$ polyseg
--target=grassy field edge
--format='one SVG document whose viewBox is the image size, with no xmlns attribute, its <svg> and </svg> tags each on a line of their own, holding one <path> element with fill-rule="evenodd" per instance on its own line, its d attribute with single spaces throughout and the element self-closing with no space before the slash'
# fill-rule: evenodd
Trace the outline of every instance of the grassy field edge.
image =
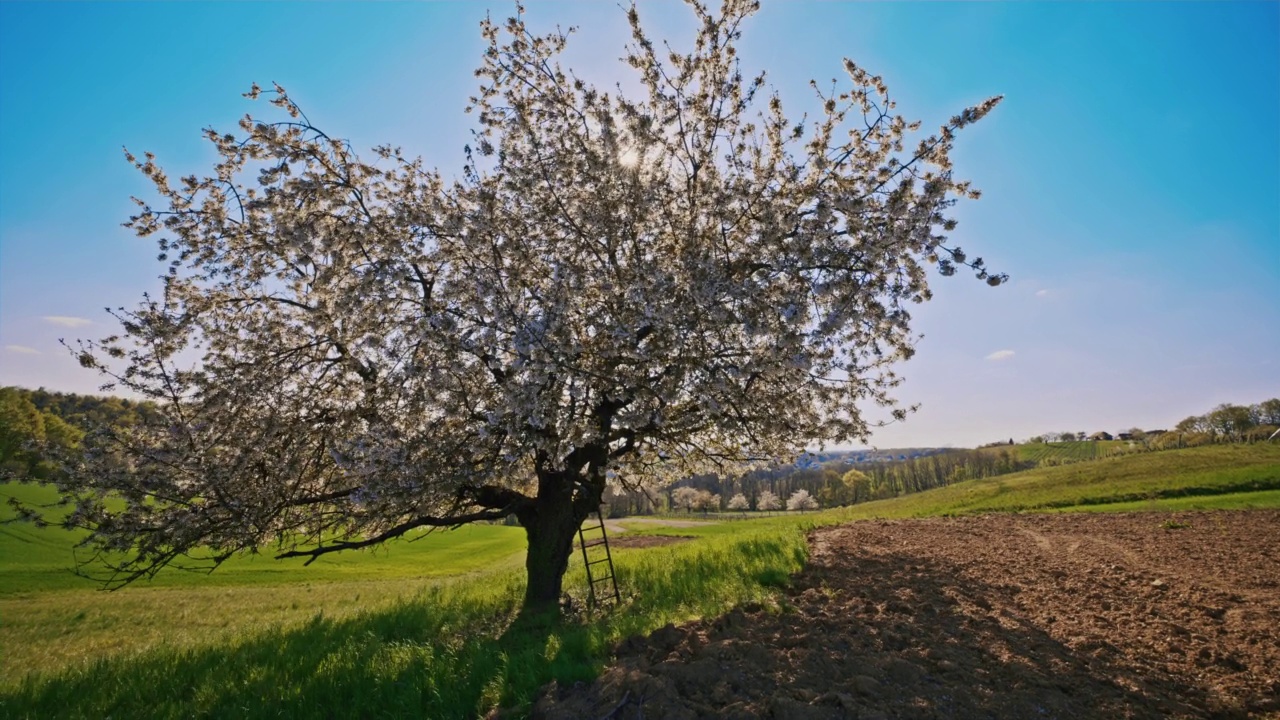
<svg viewBox="0 0 1280 720">
<path fill-rule="evenodd" d="M 904 518 L 989 512 L 1147 510 L 1280 506 L 1280 445 L 1202 448 L 1123 456 L 963 483 L 914 495 L 814 513 L 666 528 L 636 523 L 632 533 L 692 536 L 688 541 L 662 547 L 618 551 L 616 557 L 625 605 L 621 612 L 601 615 L 578 614 L 556 624 L 514 623 L 523 578 L 512 566 L 459 578 L 400 577 L 378 580 L 332 573 L 326 581 L 281 584 L 236 583 L 145 588 L 107 596 L 130 599 L 114 616 L 93 607 L 86 592 L 61 590 L 0 597 L 0 645 L 18 650 L 0 678 L 0 717 L 330 717 L 336 708 L 358 708 L 366 716 L 476 717 L 498 707 L 525 709 L 545 683 L 587 681 L 599 674 L 616 642 L 673 623 L 719 615 L 735 606 L 753 602 L 785 612 L 778 592 L 807 560 L 806 534 L 814 527 L 872 518 Z M 130 646 L 126 640 L 151 625 L 192 625 L 197 628 L 192 639 Z M 96 622 L 101 638 L 125 638 L 124 647 L 89 647 L 78 657 L 43 657 L 38 649 L 82 643 Z M 578 568 L 565 579 L 568 588 L 582 588 L 585 579 Z M 200 628 L 200 620 L 217 621 L 220 612 L 224 626 Z"/>
</svg>

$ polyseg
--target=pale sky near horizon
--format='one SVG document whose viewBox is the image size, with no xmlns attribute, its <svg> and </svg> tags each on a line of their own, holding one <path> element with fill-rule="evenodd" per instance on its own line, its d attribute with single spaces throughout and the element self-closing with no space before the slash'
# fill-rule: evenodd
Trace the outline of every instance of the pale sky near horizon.
<svg viewBox="0 0 1280 720">
<path fill-rule="evenodd" d="M 880 447 L 971 445 L 1049 432 L 1165 427 L 1224 402 L 1249 404 L 1280 395 L 1280 2 L 1072 3 L 846 3 L 767 0 L 743 32 L 744 69 L 763 69 L 792 109 L 807 102 L 807 80 L 839 78 L 845 55 L 884 78 L 903 113 L 933 127 L 964 107 L 1000 93 L 1007 100 L 957 141 L 956 170 L 985 192 L 982 201 L 961 203 L 955 241 L 1012 279 L 994 290 L 966 275 L 934 280 L 935 299 L 914 313 L 921 339 L 898 396 L 922 409 L 871 438 Z M 270 108 L 239 96 L 253 83 L 281 82 L 317 124 L 363 148 L 391 142 L 451 175 L 460 169 L 470 118 L 462 113 L 482 46 L 477 25 L 487 9 L 505 17 L 512 2 L 401 3 L 0 3 L 0 384 L 93 393 L 101 381 L 59 348 L 58 338 L 98 338 L 116 330 L 104 306 L 130 306 L 159 284 L 155 245 L 119 227 L 148 185 L 123 159 L 120 147 L 152 151 L 171 176 L 205 171 L 212 157 L 199 131 L 207 126 L 231 129 L 244 112 L 267 115 Z M 606 87 L 629 76 L 617 59 L 626 38 L 625 18 L 615 2 L 531 2 L 527 3 L 531 26 L 578 25 L 567 63 Z M 657 0 L 639 4 L 655 36 L 690 38 L 691 16 L 679 3 Z"/>
</svg>

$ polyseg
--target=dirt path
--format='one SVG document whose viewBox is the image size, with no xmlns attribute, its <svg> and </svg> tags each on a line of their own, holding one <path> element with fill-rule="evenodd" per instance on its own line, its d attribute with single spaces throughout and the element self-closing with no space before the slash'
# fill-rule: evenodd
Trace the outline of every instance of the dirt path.
<svg viewBox="0 0 1280 720">
<path fill-rule="evenodd" d="M 686 520 L 662 518 L 636 517 L 625 517 L 621 518 L 604 520 L 608 531 L 612 533 L 621 533 L 626 532 L 628 526 L 641 526 L 645 525 L 672 528 L 684 528 L 699 527 L 718 524 L 718 520 Z"/>
<path fill-rule="evenodd" d="M 710 717 L 841 718 L 1177 718 L 1280 717 L 1280 511 L 1160 514 L 999 515 L 953 519 L 857 523 L 815 532 L 811 565 L 797 577 L 782 609 L 744 608 L 712 622 L 669 628 L 621 644 L 615 664 L 593 685 L 548 689 L 535 708 L 535 716 L 551 718 L 687 718 Z"/>
<path fill-rule="evenodd" d="M 609 542 L 613 548 L 643 548 L 674 544 L 690 540 L 693 536 L 681 535 L 629 535 L 627 525 L 647 525 L 671 528 L 686 528 L 712 524 L 718 521 L 697 521 L 664 519 L 637 517 L 629 517 L 615 520 L 610 518 L 605 521 L 606 530 L 610 537 Z"/>
</svg>

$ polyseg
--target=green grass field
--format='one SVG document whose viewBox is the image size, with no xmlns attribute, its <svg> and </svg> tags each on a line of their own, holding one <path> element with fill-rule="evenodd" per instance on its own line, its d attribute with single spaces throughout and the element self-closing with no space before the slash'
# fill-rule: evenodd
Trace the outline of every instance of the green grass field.
<svg viewBox="0 0 1280 720">
<path fill-rule="evenodd" d="M 853 517 L 866 517 L 868 512 L 884 517 L 918 517 L 986 512 L 1017 512 L 1104 508 L 1112 503 L 1137 503 L 1145 508 L 1158 509 L 1151 502 L 1196 496 L 1220 496 L 1280 489 L 1280 444 L 1220 445 L 1157 452 L 1115 455 L 1092 461 L 1037 469 L 981 480 L 969 481 L 921 493 L 855 506 Z M 1218 508 L 1237 507 L 1227 497 L 1219 497 Z"/>
<path fill-rule="evenodd" d="M 1207 447 L 1119 456 L 964 483 L 914 495 L 815 513 L 674 527 L 632 522 L 629 533 L 692 536 L 678 545 L 615 552 L 626 607 L 612 614 L 572 617 L 558 624 L 512 624 L 522 588 L 523 532 L 518 528 L 482 524 L 393 544 L 378 552 L 344 555 L 305 568 L 263 557 L 237 559 L 211 575 L 170 572 L 117 592 L 103 593 L 70 573 L 72 536 L 59 529 L 0 524 L 0 717 L 330 717 L 336 708 L 358 709 L 363 716 L 474 717 L 496 706 L 525 707 L 541 684 L 589 679 L 599 672 L 617 640 L 673 622 L 715 615 L 746 601 L 773 606 L 773 596 L 806 559 L 805 531 L 814 526 L 868 518 L 894 518 L 1000 511 L 1071 511 L 1280 507 L 1280 444 Z M 584 579 L 576 555 L 565 587 L 582 596 Z M 0 493 L 39 499 L 40 488 L 0 485 Z"/>
<path fill-rule="evenodd" d="M 304 568 L 302 558 L 279 561 L 267 555 L 236 557 L 223 564 L 212 577 L 206 573 L 166 569 L 146 585 L 153 587 L 220 585 L 242 585 L 373 580 L 449 576 L 470 572 L 478 568 L 521 567 L 525 540 L 522 528 L 486 525 L 425 534 L 410 542 L 393 543 L 366 551 L 327 555 Z M 97 583 L 71 573 L 77 561 L 72 547 L 85 535 L 53 527 L 37 528 L 27 523 L 3 523 L 15 515 L 6 502 L 11 496 L 28 503 L 47 503 L 57 499 L 54 491 L 46 486 L 0 483 L 0 579 L 0 598 L 10 594 L 59 589 L 94 589 Z"/>
</svg>

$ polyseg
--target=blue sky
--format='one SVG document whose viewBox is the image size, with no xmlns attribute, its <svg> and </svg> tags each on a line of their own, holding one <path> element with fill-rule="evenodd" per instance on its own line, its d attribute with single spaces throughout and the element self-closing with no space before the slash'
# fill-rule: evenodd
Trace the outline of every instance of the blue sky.
<svg viewBox="0 0 1280 720">
<path fill-rule="evenodd" d="M 983 200 L 960 206 L 957 242 L 1012 278 L 996 290 L 965 277 L 936 279 L 934 300 L 914 314 L 922 339 L 899 396 L 922 410 L 872 438 L 880 446 L 974 444 L 1053 431 L 1164 427 L 1223 402 L 1251 403 L 1280 395 L 1280 3 L 846 3 L 767 0 L 743 34 L 743 64 L 763 70 L 793 109 L 807 102 L 807 80 L 840 77 L 843 56 L 884 77 L 903 112 L 932 126 L 989 95 L 1005 94 L 1005 103 L 961 138 L 955 157 L 959 171 L 984 191 Z M 477 25 L 487 7 L 505 17 L 512 3 L 2 3 L 0 7 L 0 383 L 93 392 L 98 376 L 79 368 L 58 345 L 58 338 L 97 338 L 115 330 L 104 306 L 133 305 L 161 271 L 152 241 L 136 239 L 120 226 L 147 185 L 123 159 L 120 147 L 153 151 L 171 175 L 202 171 L 212 158 L 199 134 L 207 126 L 232 129 L 240 115 L 269 109 L 239 97 L 251 82 L 284 84 L 318 124 L 364 148 L 384 141 L 400 145 L 450 174 L 460 167 L 470 119 L 462 113 L 481 47 Z M 534 2 L 527 3 L 533 26 L 579 25 L 567 62 L 602 84 L 629 77 L 619 62 L 626 24 L 614 2 Z M 689 15 L 678 2 L 642 2 L 641 12 L 658 35 L 690 38 Z"/>
</svg>

